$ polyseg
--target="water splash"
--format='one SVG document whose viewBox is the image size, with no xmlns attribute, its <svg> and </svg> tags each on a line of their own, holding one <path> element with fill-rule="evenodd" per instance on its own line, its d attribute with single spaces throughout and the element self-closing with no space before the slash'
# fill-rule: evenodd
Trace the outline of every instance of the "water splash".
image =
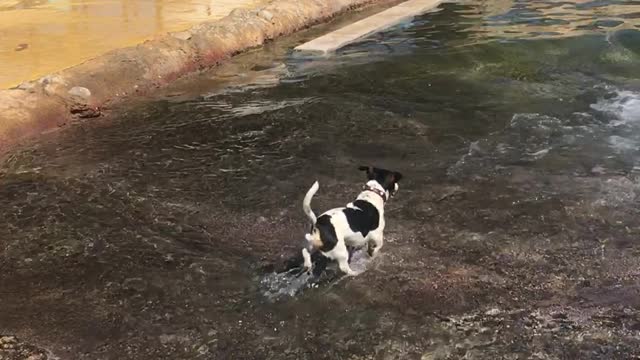
<svg viewBox="0 0 640 360">
<path fill-rule="evenodd" d="M 591 105 L 591 108 L 597 111 L 604 113 L 613 118 L 611 125 L 615 126 L 632 125 L 640 126 L 640 93 L 626 90 L 621 91 L 615 91 L 613 97 L 602 98 L 596 103 Z"/>
<path fill-rule="evenodd" d="M 264 297 L 271 301 L 275 301 L 289 297 L 293 297 L 301 292 L 306 288 L 312 286 L 311 281 L 314 277 L 312 275 L 305 272 L 298 274 L 301 269 L 293 269 L 292 271 L 281 273 L 270 273 L 264 276 L 260 281 L 259 286 Z"/>
<path fill-rule="evenodd" d="M 335 262 L 331 262 L 324 273 L 317 277 L 304 271 L 300 268 L 293 268 L 288 271 L 279 273 L 273 272 L 265 275 L 259 279 L 259 286 L 261 294 L 268 300 L 273 302 L 293 297 L 302 293 L 307 289 L 316 288 L 323 286 L 331 286 L 344 277 L 337 268 Z M 350 263 L 352 270 L 359 274 L 364 273 L 367 269 L 369 264 L 372 260 L 364 250 L 356 250 L 352 255 Z"/>
</svg>

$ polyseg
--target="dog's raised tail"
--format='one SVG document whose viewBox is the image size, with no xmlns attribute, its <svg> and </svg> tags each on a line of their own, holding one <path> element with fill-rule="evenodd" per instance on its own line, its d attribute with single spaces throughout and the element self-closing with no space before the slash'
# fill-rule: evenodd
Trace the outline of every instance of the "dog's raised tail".
<svg viewBox="0 0 640 360">
<path fill-rule="evenodd" d="M 303 210 L 304 212 L 310 220 L 313 226 L 314 225 L 315 225 L 317 219 L 316 216 L 311 208 L 311 201 L 313 197 L 319 189 L 319 184 L 317 180 L 308 191 L 305 196 L 303 202 Z"/>
</svg>

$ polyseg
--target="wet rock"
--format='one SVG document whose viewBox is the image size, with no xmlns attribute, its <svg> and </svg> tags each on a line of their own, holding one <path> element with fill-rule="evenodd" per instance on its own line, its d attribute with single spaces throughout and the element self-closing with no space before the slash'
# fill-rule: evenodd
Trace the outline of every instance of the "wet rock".
<svg viewBox="0 0 640 360">
<path fill-rule="evenodd" d="M 99 108 L 94 107 L 84 104 L 77 103 L 70 107 L 70 113 L 80 119 L 95 118 L 101 116 L 101 112 Z"/>
<path fill-rule="evenodd" d="M 53 95 L 57 93 L 61 88 L 67 86 L 67 82 L 61 76 L 55 75 L 49 75 L 38 79 L 38 83 L 43 86 L 44 92 L 48 95 Z"/>
<path fill-rule="evenodd" d="M 0 360 L 47 360 L 48 358 L 46 351 L 29 344 L 25 343 L 16 337 L 14 336 L 4 336 L 0 335 Z"/>
<path fill-rule="evenodd" d="M 16 347 L 17 343 L 17 338 L 14 336 L 2 336 L 4 337 L 0 337 L 0 349 L 12 349 Z"/>
<path fill-rule="evenodd" d="M 57 84 L 66 85 L 66 84 L 65 80 L 61 77 L 56 75 L 48 75 L 39 79 L 38 82 L 39 83 L 43 85 Z"/>
<path fill-rule="evenodd" d="M 91 96 L 92 95 L 90 90 L 84 87 L 76 86 L 71 88 L 68 92 L 69 95 L 73 96 L 78 97 L 84 100 L 88 100 Z"/>
</svg>

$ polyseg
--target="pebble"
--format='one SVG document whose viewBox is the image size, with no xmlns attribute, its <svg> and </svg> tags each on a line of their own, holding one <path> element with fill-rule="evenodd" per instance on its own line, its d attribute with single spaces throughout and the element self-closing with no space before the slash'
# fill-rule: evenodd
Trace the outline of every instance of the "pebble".
<svg viewBox="0 0 640 360">
<path fill-rule="evenodd" d="M 18 44 L 14 49 L 16 51 L 22 51 L 28 49 L 29 45 L 30 44 L 24 43 L 20 43 L 22 44 Z"/>
<path fill-rule="evenodd" d="M 273 15 L 270 11 L 262 9 L 258 12 L 258 16 L 268 21 L 270 21 L 272 20 L 274 16 Z"/>
<path fill-rule="evenodd" d="M 500 314 L 501 312 L 498 308 L 494 308 L 485 312 L 485 315 L 491 316 L 495 316 Z"/>
<path fill-rule="evenodd" d="M 209 351 L 209 349 L 207 345 L 201 345 L 197 350 L 198 354 L 200 355 L 204 355 L 208 353 Z"/>
<path fill-rule="evenodd" d="M 76 86 L 71 88 L 68 92 L 69 95 L 79 97 L 86 100 L 90 98 L 92 94 L 90 90 L 84 87 L 83 87 Z"/>
</svg>

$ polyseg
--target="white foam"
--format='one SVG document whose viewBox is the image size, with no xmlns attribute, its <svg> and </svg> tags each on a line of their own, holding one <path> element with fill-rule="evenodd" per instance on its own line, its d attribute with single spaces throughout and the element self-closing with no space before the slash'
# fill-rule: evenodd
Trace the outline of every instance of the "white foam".
<svg viewBox="0 0 640 360">
<path fill-rule="evenodd" d="M 616 94 L 614 97 L 600 99 L 597 103 L 591 105 L 592 109 L 603 113 L 610 118 L 609 126 L 615 129 L 615 133 L 607 137 L 607 141 L 611 149 L 619 154 L 632 154 L 640 150 L 640 93 L 627 90 L 616 91 Z"/>
<path fill-rule="evenodd" d="M 591 105 L 592 109 L 603 112 L 612 116 L 616 119 L 611 124 L 615 126 L 635 123 L 640 124 L 640 93 L 629 91 L 619 91 L 615 97 L 607 99 L 601 99 L 596 103 Z"/>
</svg>

